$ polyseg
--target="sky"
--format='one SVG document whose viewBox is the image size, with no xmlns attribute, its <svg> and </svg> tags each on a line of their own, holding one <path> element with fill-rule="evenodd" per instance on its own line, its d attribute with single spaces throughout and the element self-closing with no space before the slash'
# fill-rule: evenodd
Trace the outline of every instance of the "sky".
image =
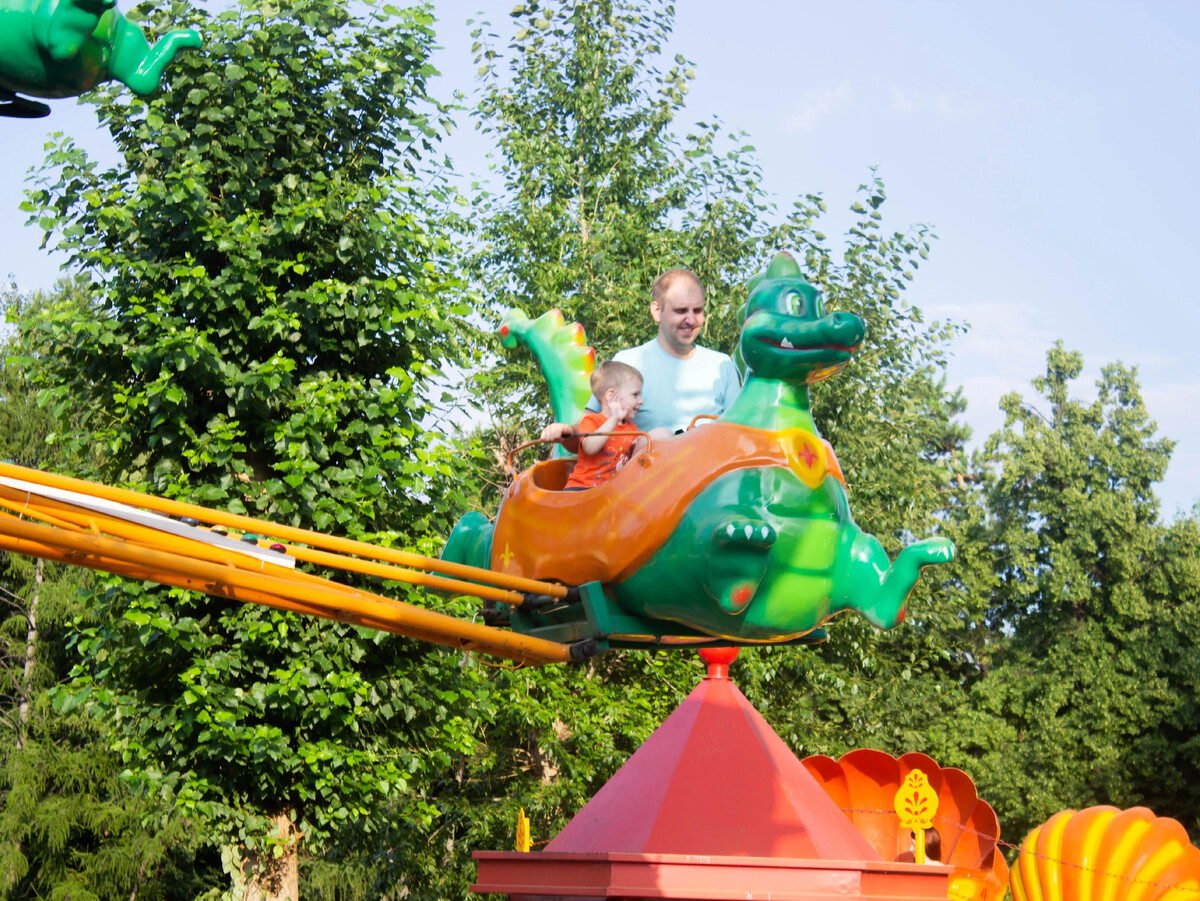
<svg viewBox="0 0 1200 901">
<path fill-rule="evenodd" d="M 1137 369 L 1146 405 L 1161 434 L 1178 442 L 1160 494 L 1166 519 L 1200 501 L 1200 370 L 1195 354 L 1200 318 L 1193 258 L 1200 243 L 1200 186 L 1193 166 L 1200 141 L 1200 3 L 1081 2 L 978 4 L 955 2 L 808 2 L 678 0 L 674 32 L 665 52 L 684 54 L 698 69 L 680 127 L 713 115 L 746 132 L 762 163 L 765 186 L 783 209 L 805 193 L 823 193 L 832 213 L 825 232 L 844 233 L 856 189 L 877 165 L 888 191 L 884 225 L 894 229 L 927 222 L 939 238 L 907 296 L 931 318 L 953 318 L 972 327 L 952 345 L 949 383 L 963 386 L 969 406 L 965 417 L 980 442 L 1003 423 L 998 399 L 1014 389 L 1039 406 L 1031 379 L 1044 370 L 1046 350 L 1059 338 L 1086 360 L 1075 394 L 1090 400 L 1102 367 L 1118 360 Z M 0 182 L 0 275 L 24 290 L 51 286 L 60 261 L 38 247 L 42 237 L 19 210 L 25 173 L 41 161 L 46 133 L 61 129 L 107 164 L 116 158 L 88 108 L 59 100 L 47 120 L 1 120 L 4 167 Z M 445 0 L 435 4 L 440 44 L 432 90 L 440 98 L 476 89 L 467 19 L 487 19 L 506 44 L 511 3 Z M 487 148 L 463 115 L 446 147 L 459 171 L 485 174 Z"/>
</svg>

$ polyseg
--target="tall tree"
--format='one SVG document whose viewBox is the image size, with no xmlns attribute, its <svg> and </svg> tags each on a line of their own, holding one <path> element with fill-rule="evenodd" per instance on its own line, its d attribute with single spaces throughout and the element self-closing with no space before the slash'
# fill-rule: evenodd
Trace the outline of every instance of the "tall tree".
<svg viewBox="0 0 1200 901">
<path fill-rule="evenodd" d="M 1104 367 L 1094 401 L 1072 396 L 1084 360 L 1059 343 L 1048 352 L 1046 372 L 1033 381 L 1041 399 L 1031 404 L 1014 392 L 1002 400 L 1006 423 L 984 446 L 989 465 L 976 514 L 964 507 L 965 520 L 980 539 L 975 551 L 987 564 L 975 571 L 967 587 L 985 598 L 993 636 L 986 677 L 973 686 L 970 708 L 952 718 L 959 765 L 971 760 L 1014 839 L 1058 810 L 1098 803 L 1126 806 L 1146 804 L 1195 828 L 1195 710 L 1186 686 L 1193 685 L 1197 652 L 1195 625 L 1200 612 L 1200 568 L 1194 564 L 1198 534 L 1194 520 L 1161 525 L 1154 486 L 1165 473 L 1173 443 L 1159 436 L 1141 398 L 1136 372 L 1118 363 Z"/>
<path fill-rule="evenodd" d="M 121 152 L 121 167 L 102 172 L 67 140 L 55 147 L 31 203 L 35 218 L 94 285 L 88 308 L 58 308 L 25 323 L 26 341 L 40 350 L 28 362 L 54 409 L 76 417 L 59 441 L 106 451 L 94 472 L 104 479 L 349 536 L 424 548 L 454 514 L 446 447 L 418 440 L 433 377 L 456 341 L 458 307 L 446 265 L 451 249 L 440 221 L 445 188 L 427 165 L 441 109 L 426 95 L 433 22 L 427 10 L 385 8 L 364 21 L 338 0 L 297 0 L 273 5 L 245 2 L 202 23 L 207 47 L 173 67 L 171 86 L 149 102 L 99 94 L 95 109 Z M 438 690 L 457 681 L 457 658 L 399 639 L 178 592 L 113 581 L 89 600 L 98 616 L 78 639 L 83 659 L 62 708 L 82 705 L 109 723 L 134 785 L 171 803 L 179 817 L 199 817 L 246 897 L 295 897 L 299 858 L 327 854 L 340 837 L 369 835 L 384 815 L 417 822 L 429 814 L 421 793 L 450 751 L 469 739 L 470 693 Z M 176 7 L 172 24 L 192 23 L 197 13 Z"/>
<path fill-rule="evenodd" d="M 718 346 L 730 351 L 736 307 L 745 296 L 745 280 L 760 261 L 764 231 L 760 216 L 767 208 L 757 163 L 742 134 L 728 132 L 715 118 L 698 124 L 690 135 L 677 135 L 675 120 L 696 70 L 679 54 L 665 73 L 655 67 L 673 27 L 674 7 L 661 2 L 532 0 L 513 8 L 507 45 L 485 25 L 477 28 L 475 49 L 481 72 L 481 98 L 475 111 L 480 129 L 496 139 L 501 190 L 475 198 L 482 224 L 472 269 L 489 310 L 560 307 L 568 319 L 578 319 L 605 355 L 649 338 L 653 327 L 646 312 L 652 280 L 668 267 L 686 265 L 698 273 L 714 300 L 708 329 Z M 515 360 L 497 374 L 485 373 L 475 394 L 492 399 L 498 417 L 525 426 L 530 408 L 546 408 L 539 380 L 526 362 Z M 495 403 L 515 390 L 517 403 Z"/>
<path fill-rule="evenodd" d="M 711 120 L 680 136 L 676 120 L 693 70 L 681 55 L 663 72 L 655 67 L 670 37 L 674 13 L 670 3 L 519 2 L 506 29 L 480 28 L 476 50 L 482 70 L 481 128 L 497 137 L 503 190 L 480 204 L 482 248 L 473 270 L 489 311 L 519 304 L 533 314 L 554 305 L 584 324 L 601 357 L 652 336 L 648 288 L 659 271 L 681 264 L 696 270 L 708 288 L 707 345 L 733 351 L 747 282 L 775 248 L 793 250 L 833 307 L 866 315 L 870 335 L 857 361 L 815 396 L 818 423 L 833 439 L 850 481 L 854 514 L 896 550 L 908 533 L 928 533 L 938 507 L 948 506 L 963 430 L 952 422 L 962 403 L 946 391 L 938 375 L 953 325 L 926 322 L 903 294 L 933 240 L 926 227 L 890 233 L 883 228 L 884 185 L 873 176 L 853 202 L 856 222 L 842 244 L 819 231 L 827 203 L 817 195 L 801 198 L 780 223 L 762 189 L 752 147 Z M 536 838 L 546 839 L 612 774 L 695 684 L 704 671 L 691 652 L 609 654 L 584 666 L 541 672 L 497 672 L 486 748 L 468 760 L 458 786 L 460 823 L 470 810 L 478 839 L 501 847 L 510 842 L 518 804 L 532 815 Z M 838 752 L 852 742 L 905 750 L 923 745 L 924 729 L 947 697 L 960 698 L 968 664 L 940 638 L 939 624 L 959 621 L 954 596 L 926 591 L 912 601 L 918 628 L 887 639 L 853 619 L 834 624 L 832 640 L 820 650 L 781 649 L 743 653 L 736 671 L 739 683 L 799 752 Z M 490 451 L 539 427 L 547 413 L 540 378 L 526 360 L 505 356 L 500 373 L 486 372 L 478 390 L 502 416 L 499 429 L 477 433 L 475 449 Z M 495 497 L 484 496 L 480 506 L 493 513 Z M 481 803 L 506 793 L 505 803 Z"/>
</svg>

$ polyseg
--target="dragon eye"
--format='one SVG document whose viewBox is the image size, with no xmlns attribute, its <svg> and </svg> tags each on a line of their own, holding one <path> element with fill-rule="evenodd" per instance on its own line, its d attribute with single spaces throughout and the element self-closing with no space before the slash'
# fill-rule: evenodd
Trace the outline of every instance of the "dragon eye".
<svg viewBox="0 0 1200 901">
<path fill-rule="evenodd" d="M 787 312 L 791 315 L 796 316 L 803 316 L 806 312 L 806 306 L 804 297 L 799 292 L 789 291 L 784 296 L 784 301 Z"/>
</svg>

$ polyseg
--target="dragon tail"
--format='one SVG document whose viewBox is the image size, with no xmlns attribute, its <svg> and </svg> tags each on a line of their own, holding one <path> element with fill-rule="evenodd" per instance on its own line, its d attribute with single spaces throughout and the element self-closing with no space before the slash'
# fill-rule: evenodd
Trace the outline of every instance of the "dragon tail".
<svg viewBox="0 0 1200 901">
<path fill-rule="evenodd" d="M 587 345 L 583 327 L 578 322 L 566 324 L 560 310 L 554 309 L 532 320 L 521 310 L 513 309 L 505 315 L 499 328 L 500 341 L 505 348 L 514 349 L 522 343 L 533 352 L 549 388 L 554 422 L 578 423 L 591 394 L 589 377 L 595 366 L 595 350 Z"/>
</svg>

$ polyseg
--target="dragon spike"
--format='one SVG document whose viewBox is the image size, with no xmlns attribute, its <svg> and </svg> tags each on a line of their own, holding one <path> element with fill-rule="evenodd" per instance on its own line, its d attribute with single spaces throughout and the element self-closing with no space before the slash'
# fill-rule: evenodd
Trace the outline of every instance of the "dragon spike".
<svg viewBox="0 0 1200 901">
<path fill-rule="evenodd" d="M 782 278 L 802 278 L 802 272 L 797 262 L 790 253 L 784 251 L 777 254 L 772 260 L 765 274 L 767 279 Z"/>
<path fill-rule="evenodd" d="M 555 308 L 550 310 L 538 319 L 544 319 L 552 325 L 556 329 L 561 328 L 565 322 L 563 315 L 559 309 Z"/>
<path fill-rule="evenodd" d="M 573 369 L 577 369 L 589 375 L 595 368 L 595 350 L 589 346 L 572 346 L 563 353 L 563 358 Z"/>
<path fill-rule="evenodd" d="M 570 326 L 559 334 L 565 337 L 570 343 L 581 346 L 585 345 L 585 336 L 583 327 L 580 323 L 576 322 Z"/>
<path fill-rule="evenodd" d="M 527 315 L 517 307 L 505 314 L 501 321 L 498 332 L 502 345 L 508 349 L 514 349 L 519 345 L 518 336 L 530 327 L 530 321 Z"/>
</svg>

